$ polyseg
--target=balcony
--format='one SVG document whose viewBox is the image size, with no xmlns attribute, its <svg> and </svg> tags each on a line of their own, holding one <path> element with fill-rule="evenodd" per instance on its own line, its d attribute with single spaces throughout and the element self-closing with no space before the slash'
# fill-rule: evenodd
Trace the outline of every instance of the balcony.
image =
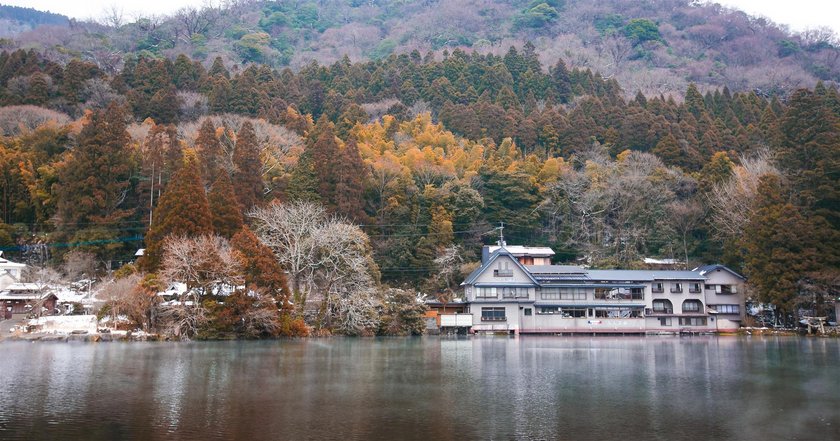
<svg viewBox="0 0 840 441">
<path fill-rule="evenodd" d="M 495 277 L 513 277 L 513 270 L 511 269 L 495 269 L 493 273 Z"/>
<path fill-rule="evenodd" d="M 652 293 L 664 293 L 664 287 L 661 285 L 653 285 L 652 288 Z"/>
<path fill-rule="evenodd" d="M 646 308 L 645 310 L 645 314 L 651 316 L 659 315 L 668 314 L 668 315 L 673 314 L 673 308 Z"/>
</svg>

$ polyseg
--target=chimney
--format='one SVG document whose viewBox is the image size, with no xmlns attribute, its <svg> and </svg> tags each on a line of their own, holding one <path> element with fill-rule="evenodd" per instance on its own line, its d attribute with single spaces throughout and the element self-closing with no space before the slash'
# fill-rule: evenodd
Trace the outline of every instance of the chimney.
<svg viewBox="0 0 840 441">
<path fill-rule="evenodd" d="M 490 246 L 486 245 L 485 244 L 482 248 L 482 255 L 481 262 L 483 266 L 489 259 L 490 253 L 489 248 L 490 250 Z"/>
</svg>

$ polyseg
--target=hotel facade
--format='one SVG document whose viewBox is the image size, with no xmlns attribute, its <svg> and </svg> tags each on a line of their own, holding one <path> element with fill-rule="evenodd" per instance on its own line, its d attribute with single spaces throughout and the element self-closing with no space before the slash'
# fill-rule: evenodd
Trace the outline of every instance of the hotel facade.
<svg viewBox="0 0 840 441">
<path fill-rule="evenodd" d="M 585 333 L 599 334 L 630 334 L 700 332 L 730 332 L 739 329 L 745 313 L 744 277 L 721 265 L 709 265 L 689 270 L 594 270 L 576 266 L 550 264 L 551 248 L 504 246 L 483 247 L 482 263 L 462 284 L 466 306 L 465 312 L 473 316 L 470 332 L 481 333 L 540 334 Z"/>
</svg>

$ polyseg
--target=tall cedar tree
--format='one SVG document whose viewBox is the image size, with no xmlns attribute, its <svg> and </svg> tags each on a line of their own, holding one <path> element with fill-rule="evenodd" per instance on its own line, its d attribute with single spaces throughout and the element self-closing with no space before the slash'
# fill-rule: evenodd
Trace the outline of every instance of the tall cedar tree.
<svg viewBox="0 0 840 441">
<path fill-rule="evenodd" d="M 220 142 L 216 135 L 216 128 L 211 118 L 206 118 L 200 127 L 195 143 L 201 163 L 201 174 L 203 178 L 203 186 L 208 187 L 225 170 L 224 163 L 225 156 L 224 151 Z"/>
<path fill-rule="evenodd" d="M 82 129 L 78 137 L 78 145 L 71 153 L 64 166 L 60 169 L 57 190 L 58 201 L 57 210 L 58 226 L 67 239 L 77 236 L 81 241 L 86 239 L 76 233 L 82 228 L 99 230 L 94 234 L 99 239 L 116 238 L 121 223 L 133 214 L 134 210 L 123 205 L 129 190 L 132 167 L 131 155 L 128 150 L 129 135 L 126 131 L 125 115 L 120 107 L 112 105 L 105 111 L 94 112 Z"/>
<path fill-rule="evenodd" d="M 761 301 L 774 304 L 782 311 L 783 318 L 796 312 L 797 296 L 801 290 L 801 283 L 817 273 L 837 267 L 840 262 L 836 245 L 838 236 L 821 217 L 806 218 L 800 209 L 791 204 L 784 195 L 784 189 L 778 176 L 766 175 L 760 178 L 756 194 L 756 211 L 747 224 L 743 238 L 743 245 L 746 251 L 745 270 Z"/>
<path fill-rule="evenodd" d="M 782 145 L 779 151 L 779 163 L 791 178 L 792 184 L 805 206 L 827 219 L 836 229 L 840 229 L 840 116 L 834 112 L 822 97 L 810 91 L 799 90 L 790 98 L 790 106 L 781 123 L 783 136 Z"/>
<path fill-rule="evenodd" d="M 340 169 L 343 165 L 340 160 L 341 152 L 334 130 L 334 125 L 323 116 L 319 121 L 308 146 L 306 153 L 311 161 L 317 184 L 317 192 L 325 207 L 332 213 L 338 212 L 337 199 L 337 185 L 338 177 L 341 173 Z"/>
<path fill-rule="evenodd" d="M 235 189 L 237 198 L 245 213 L 253 207 L 261 204 L 263 195 L 262 166 L 259 148 L 253 126 L 250 122 L 245 121 L 237 134 L 233 160 L 235 168 L 233 178 L 237 184 Z"/>
<path fill-rule="evenodd" d="M 212 222 L 215 233 L 228 239 L 232 237 L 236 232 L 240 230 L 243 224 L 243 218 L 240 206 L 236 198 L 232 184 L 226 172 L 222 172 L 218 177 L 211 187 L 207 197 L 210 210 L 212 214 Z"/>
<path fill-rule="evenodd" d="M 251 289 L 263 292 L 272 296 L 282 305 L 286 305 L 290 293 L 284 271 L 278 262 L 271 249 L 264 245 L 246 225 L 232 237 L 231 244 L 235 250 L 239 253 L 246 285 Z"/>
<path fill-rule="evenodd" d="M 209 206 L 202 184 L 197 160 L 191 155 L 185 159 L 182 167 L 176 172 L 160 199 L 155 215 L 155 220 L 146 236 L 146 250 L 141 264 L 147 271 L 155 271 L 159 267 L 164 242 L 168 236 L 175 235 L 195 237 L 213 233 L 212 217 Z"/>
<path fill-rule="evenodd" d="M 365 222 L 366 216 L 364 209 L 365 203 L 363 199 L 369 172 L 361 156 L 355 139 L 350 139 L 343 148 L 340 155 L 331 161 L 336 162 L 333 168 L 336 174 L 335 200 L 336 212 L 343 215 L 356 222 Z"/>
</svg>

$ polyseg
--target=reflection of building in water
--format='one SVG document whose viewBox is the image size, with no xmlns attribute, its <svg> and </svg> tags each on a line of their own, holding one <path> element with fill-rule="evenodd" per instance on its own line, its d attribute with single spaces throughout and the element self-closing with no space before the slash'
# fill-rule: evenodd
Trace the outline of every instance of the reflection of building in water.
<svg viewBox="0 0 840 441">
<path fill-rule="evenodd" d="M 576 266 L 549 264 L 552 249 L 505 245 L 503 241 L 498 247 L 484 247 L 481 264 L 463 283 L 466 312 L 471 317 L 471 332 L 548 333 L 612 333 L 623 334 L 732 331 L 738 328 L 744 316 L 745 302 L 742 276 L 722 265 L 709 265 L 689 270 L 594 270 Z"/>
</svg>

